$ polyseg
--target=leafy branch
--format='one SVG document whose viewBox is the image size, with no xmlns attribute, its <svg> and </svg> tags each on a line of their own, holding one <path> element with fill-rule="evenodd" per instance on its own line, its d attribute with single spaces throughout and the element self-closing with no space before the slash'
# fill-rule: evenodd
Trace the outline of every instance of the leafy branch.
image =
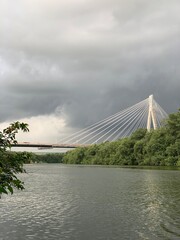
<svg viewBox="0 0 180 240">
<path fill-rule="evenodd" d="M 15 188 L 20 190 L 24 189 L 24 183 L 20 180 L 17 178 L 16 174 L 26 172 L 23 168 L 23 164 L 24 160 L 30 157 L 30 153 L 20 153 L 8 151 L 11 149 L 11 146 L 17 144 L 16 135 L 20 130 L 24 132 L 28 132 L 29 131 L 28 124 L 26 123 L 22 123 L 17 121 L 17 122 L 12 123 L 6 128 L 2 131 L 0 131 L 0 197 L 3 193 L 6 194 L 11 193 L 12 195 Z"/>
</svg>

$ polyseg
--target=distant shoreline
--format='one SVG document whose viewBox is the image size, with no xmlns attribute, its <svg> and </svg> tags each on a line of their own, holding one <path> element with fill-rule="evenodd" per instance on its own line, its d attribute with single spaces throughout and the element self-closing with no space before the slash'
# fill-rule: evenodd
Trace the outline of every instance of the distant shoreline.
<svg viewBox="0 0 180 240">
<path fill-rule="evenodd" d="M 43 165 L 52 164 L 56 164 L 66 166 L 73 167 L 71 166 L 78 167 L 95 167 L 112 168 L 125 168 L 136 169 L 153 170 L 176 170 L 180 171 L 180 167 L 176 166 L 151 166 L 145 165 L 147 166 L 131 165 L 133 166 L 127 165 L 105 165 L 101 164 L 103 165 L 96 164 L 98 165 L 94 164 L 74 164 L 58 163 L 50 163 L 44 162 L 40 162 L 38 163 L 26 163 L 23 165 L 33 165 L 38 164 Z"/>
</svg>

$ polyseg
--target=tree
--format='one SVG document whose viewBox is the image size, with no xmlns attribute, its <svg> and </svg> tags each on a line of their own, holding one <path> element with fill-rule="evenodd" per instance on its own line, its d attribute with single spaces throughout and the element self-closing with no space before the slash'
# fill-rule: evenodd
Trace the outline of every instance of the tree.
<svg viewBox="0 0 180 240">
<path fill-rule="evenodd" d="M 124 138 L 118 143 L 120 143 L 117 149 L 115 157 L 116 159 L 116 164 L 121 165 L 136 165 L 136 160 L 134 154 L 134 147 L 135 141 L 131 140 L 131 138 L 126 137 L 128 138 Z"/>
<path fill-rule="evenodd" d="M 12 145 L 17 144 L 16 135 L 20 129 L 24 132 L 28 132 L 29 131 L 28 126 L 29 125 L 25 123 L 21 123 L 17 121 L 18 122 L 11 123 L 9 127 L 6 128 L 2 131 L 0 131 L 0 198 L 3 193 L 6 194 L 10 193 L 13 194 L 14 189 L 24 189 L 23 182 L 17 178 L 16 174 L 21 173 L 26 171 L 23 168 L 23 163 L 28 157 L 29 159 L 29 154 L 27 153 L 19 153 L 8 151 L 10 150 Z"/>
<path fill-rule="evenodd" d="M 75 149 L 67 152 L 66 153 L 63 158 L 63 162 L 65 163 L 72 164 L 82 164 L 84 159 L 85 155 L 86 148 L 84 147 L 79 147 Z"/>
<path fill-rule="evenodd" d="M 147 129 L 141 129 L 143 128 L 139 129 L 138 129 L 134 132 L 133 132 L 131 136 L 130 135 L 131 140 L 137 141 L 143 139 L 147 133 Z"/>
<path fill-rule="evenodd" d="M 140 140 L 136 142 L 134 146 L 134 155 L 138 164 L 139 165 L 143 165 L 144 156 L 144 152 L 145 142 L 144 140 Z"/>
<path fill-rule="evenodd" d="M 67 153 L 66 152 L 63 163 L 86 164 L 94 164 L 135 165 L 145 165 L 168 166 L 180 166 L 180 110 L 176 113 L 170 114 L 168 118 L 164 122 L 163 126 L 155 130 L 153 129 L 149 132 L 145 129 L 139 129 L 130 136 L 113 142 L 105 142 L 100 144 L 89 146 L 83 149 L 84 148 L 77 149 Z"/>
<path fill-rule="evenodd" d="M 171 136 L 173 136 L 175 140 L 180 139 L 180 108 L 179 111 L 177 113 L 173 113 L 169 115 L 169 117 L 166 122 L 166 129 L 169 134 L 171 134 Z"/>
</svg>

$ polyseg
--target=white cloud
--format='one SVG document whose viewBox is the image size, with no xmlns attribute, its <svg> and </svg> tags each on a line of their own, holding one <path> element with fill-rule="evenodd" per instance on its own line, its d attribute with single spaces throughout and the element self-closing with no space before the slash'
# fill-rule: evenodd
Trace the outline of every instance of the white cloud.
<svg viewBox="0 0 180 240">
<path fill-rule="evenodd" d="M 17 137 L 18 142 L 22 142 L 41 143 L 49 143 L 54 144 L 59 142 L 61 138 L 65 137 L 65 135 L 71 130 L 66 127 L 65 120 L 57 116 L 53 115 L 45 115 L 43 116 L 39 116 L 27 118 L 19 119 L 20 122 L 24 122 L 29 124 L 29 130 L 31 130 L 27 133 L 18 132 Z M 5 122 L 0 124 L 0 127 L 1 131 L 8 126 L 9 126 L 10 122 Z"/>
</svg>

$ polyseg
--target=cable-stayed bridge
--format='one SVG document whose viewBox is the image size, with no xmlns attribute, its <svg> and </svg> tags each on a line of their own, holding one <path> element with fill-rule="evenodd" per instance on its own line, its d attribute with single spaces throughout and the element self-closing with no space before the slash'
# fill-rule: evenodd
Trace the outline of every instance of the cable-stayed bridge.
<svg viewBox="0 0 180 240">
<path fill-rule="evenodd" d="M 109 117 L 92 125 L 61 140 L 62 143 L 68 144 L 72 143 L 73 144 L 93 144 L 100 143 L 108 141 L 114 141 L 118 139 L 126 137 L 130 135 L 139 128 L 147 128 L 148 132 L 152 128 L 156 129 L 162 125 L 162 120 L 166 118 L 167 114 L 158 103 L 154 99 L 152 94 L 148 98 L 132 106 Z"/>
<path fill-rule="evenodd" d="M 79 131 L 69 136 L 64 138 L 57 144 L 45 144 L 37 143 L 39 144 L 31 143 L 19 143 L 15 146 L 20 147 L 37 147 L 41 149 L 44 148 L 74 148 L 80 146 L 84 146 L 92 144 L 97 144 L 108 141 L 115 141 L 118 139 L 126 137 L 131 135 L 135 131 L 140 128 L 146 128 L 149 132 L 152 128 L 156 129 L 162 125 L 163 119 L 167 118 L 167 114 L 158 103 L 154 99 L 152 94 L 148 98 L 134 105 L 111 116 Z"/>
</svg>

